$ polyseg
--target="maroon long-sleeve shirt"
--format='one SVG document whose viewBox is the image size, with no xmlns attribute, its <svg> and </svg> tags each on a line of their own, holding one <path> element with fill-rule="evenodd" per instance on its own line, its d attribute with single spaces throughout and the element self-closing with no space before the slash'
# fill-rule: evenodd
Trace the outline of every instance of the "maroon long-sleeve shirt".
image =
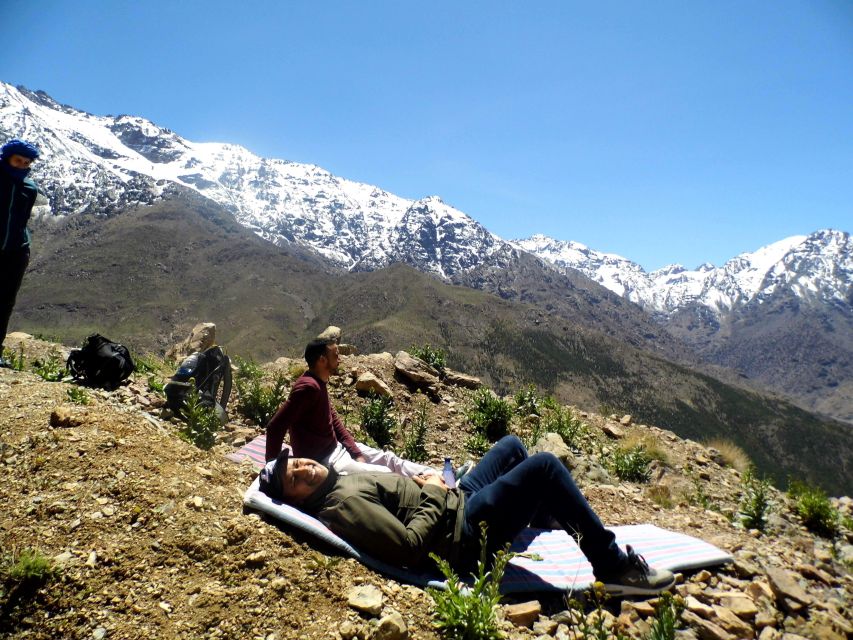
<svg viewBox="0 0 853 640">
<path fill-rule="evenodd" d="M 330 454 L 339 441 L 354 458 L 362 455 L 352 436 L 344 426 L 331 404 L 325 382 L 309 371 L 304 374 L 295 382 L 287 400 L 278 410 L 266 426 L 266 461 L 272 460 L 280 453 L 285 434 L 290 430 L 290 444 L 294 456 L 321 460 Z"/>
</svg>

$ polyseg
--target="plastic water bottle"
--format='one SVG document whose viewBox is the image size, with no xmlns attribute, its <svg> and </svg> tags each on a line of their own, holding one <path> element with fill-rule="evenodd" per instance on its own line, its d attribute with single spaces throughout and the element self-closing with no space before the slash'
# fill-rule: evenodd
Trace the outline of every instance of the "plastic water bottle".
<svg viewBox="0 0 853 640">
<path fill-rule="evenodd" d="M 451 489 L 456 488 L 455 472 L 452 466 L 451 459 L 450 457 L 445 457 L 444 461 L 444 465 L 442 475 L 446 485 Z"/>
</svg>

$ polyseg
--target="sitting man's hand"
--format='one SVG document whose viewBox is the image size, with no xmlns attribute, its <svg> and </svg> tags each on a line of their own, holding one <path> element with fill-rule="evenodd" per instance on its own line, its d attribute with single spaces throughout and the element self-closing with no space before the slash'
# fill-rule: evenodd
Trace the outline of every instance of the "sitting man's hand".
<svg viewBox="0 0 853 640">
<path fill-rule="evenodd" d="M 363 463 L 366 463 L 367 461 L 364 455 L 359 455 L 353 459 L 357 462 Z"/>
</svg>

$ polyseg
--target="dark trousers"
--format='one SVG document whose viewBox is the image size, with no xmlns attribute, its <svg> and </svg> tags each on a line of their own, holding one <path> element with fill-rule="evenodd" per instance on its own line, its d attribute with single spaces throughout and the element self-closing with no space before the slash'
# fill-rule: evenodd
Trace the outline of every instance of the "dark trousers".
<svg viewBox="0 0 853 640">
<path fill-rule="evenodd" d="M 0 357 L 2 357 L 2 347 L 6 334 L 11 314 L 14 307 L 17 294 L 22 282 L 24 274 L 28 265 L 30 254 L 29 249 L 14 251 L 0 251 Z"/>
<path fill-rule="evenodd" d="M 579 545 L 599 578 L 620 572 L 628 560 L 615 541 L 615 535 L 605 528 L 574 482 L 570 473 L 555 455 L 548 453 L 539 453 L 529 457 L 521 441 L 516 436 L 508 436 L 501 439 L 458 484 L 466 497 L 464 513 L 463 547 L 466 551 L 465 565 L 469 567 L 479 558 L 474 549 L 479 549 L 480 522 L 487 522 L 489 558 L 534 520 L 551 517 L 578 540 Z"/>
</svg>

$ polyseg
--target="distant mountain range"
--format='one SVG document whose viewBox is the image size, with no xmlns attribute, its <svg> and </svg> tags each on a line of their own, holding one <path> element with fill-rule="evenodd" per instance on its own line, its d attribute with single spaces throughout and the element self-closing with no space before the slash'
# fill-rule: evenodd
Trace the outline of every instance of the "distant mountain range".
<svg viewBox="0 0 853 640">
<path fill-rule="evenodd" d="M 41 213 L 71 217 L 82 214 L 109 217 L 139 204 L 149 205 L 189 190 L 228 210 L 239 223 L 273 244 L 313 250 L 331 266 L 350 271 L 370 271 L 401 262 L 449 282 L 485 290 L 510 300 L 536 305 L 548 317 L 578 323 L 678 362 L 695 363 L 697 355 L 710 363 L 725 366 L 791 397 L 811 409 L 853 422 L 853 267 L 850 235 L 831 229 L 789 239 L 737 257 L 718 268 L 706 264 L 691 272 L 677 265 L 650 273 L 620 256 L 596 252 L 580 244 L 537 236 L 513 242 L 505 242 L 468 216 L 433 196 L 412 202 L 376 187 L 340 178 L 314 165 L 258 157 L 236 144 L 191 142 L 139 116 L 95 116 L 58 103 L 45 93 L 0 83 L 0 135 L 25 137 L 39 143 L 44 155 L 33 174 L 48 198 Z"/>
</svg>

